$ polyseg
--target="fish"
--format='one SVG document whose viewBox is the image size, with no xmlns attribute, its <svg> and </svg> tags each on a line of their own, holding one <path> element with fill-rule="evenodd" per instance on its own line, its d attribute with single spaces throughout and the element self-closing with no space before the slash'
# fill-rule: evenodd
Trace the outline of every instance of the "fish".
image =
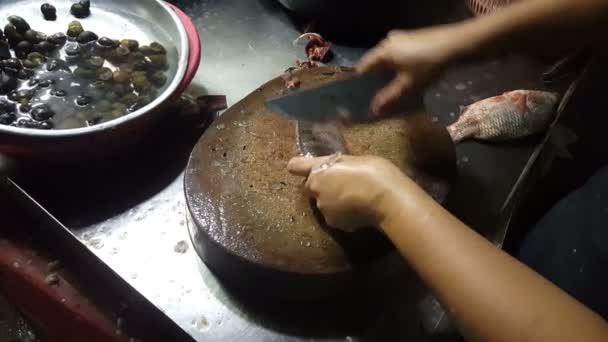
<svg viewBox="0 0 608 342">
<path fill-rule="evenodd" d="M 559 99 L 558 94 L 550 92 L 533 90 L 515 90 L 476 102 L 464 108 L 458 120 L 446 128 L 455 144 L 470 138 L 492 141 L 501 141 L 525 137 L 542 132 L 549 127 L 555 115 Z"/>
<path fill-rule="evenodd" d="M 346 143 L 340 131 L 340 124 L 336 122 L 329 122 L 323 123 L 303 121 L 296 121 L 296 134 L 297 146 L 302 155 L 315 157 L 332 155 L 337 153 L 348 154 Z"/>
</svg>

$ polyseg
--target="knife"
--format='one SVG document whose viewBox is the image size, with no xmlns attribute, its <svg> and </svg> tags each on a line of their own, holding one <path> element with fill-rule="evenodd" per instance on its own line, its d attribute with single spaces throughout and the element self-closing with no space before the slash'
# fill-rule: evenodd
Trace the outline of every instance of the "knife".
<svg viewBox="0 0 608 342">
<path fill-rule="evenodd" d="M 373 120 L 370 110 L 371 101 L 378 91 L 387 85 L 394 78 L 394 73 L 384 72 L 377 72 L 361 75 L 356 75 L 343 79 L 338 80 L 310 89 L 298 90 L 287 95 L 274 97 L 267 99 L 265 105 L 271 111 L 285 116 L 292 120 L 316 122 L 323 122 L 347 119 L 352 122 L 364 122 Z"/>
</svg>

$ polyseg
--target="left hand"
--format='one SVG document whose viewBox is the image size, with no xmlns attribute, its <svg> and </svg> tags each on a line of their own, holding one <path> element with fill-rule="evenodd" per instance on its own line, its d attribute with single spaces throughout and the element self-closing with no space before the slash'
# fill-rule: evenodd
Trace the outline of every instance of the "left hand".
<svg viewBox="0 0 608 342">
<path fill-rule="evenodd" d="M 368 156 L 335 156 L 314 158 L 306 157 L 298 157 L 291 160 L 286 168 L 293 174 L 308 177 L 305 185 L 310 194 L 316 199 L 317 206 L 325 218 L 327 224 L 335 228 L 350 231 L 366 227 L 379 227 L 382 222 L 397 201 L 394 197 L 402 189 L 408 189 L 409 184 L 416 185 L 398 168 L 389 161 L 380 157 Z"/>
</svg>

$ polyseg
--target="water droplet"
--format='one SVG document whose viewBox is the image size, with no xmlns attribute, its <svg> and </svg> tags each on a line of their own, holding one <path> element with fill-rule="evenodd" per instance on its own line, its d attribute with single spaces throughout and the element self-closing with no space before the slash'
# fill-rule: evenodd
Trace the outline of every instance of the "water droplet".
<svg viewBox="0 0 608 342">
<path fill-rule="evenodd" d="M 207 332 L 210 328 L 209 322 L 208 321 L 205 317 L 202 317 L 197 320 L 193 320 L 192 322 L 192 326 L 202 332 Z M 222 323 L 220 322 L 218 322 L 218 325 Z"/>
<path fill-rule="evenodd" d="M 575 248 L 573 248 L 572 251 L 573 254 L 577 253 L 577 249 Z"/>
<path fill-rule="evenodd" d="M 467 156 L 463 156 L 461 159 L 463 163 L 467 163 L 469 162 L 469 158 Z"/>
<path fill-rule="evenodd" d="M 104 244 L 103 243 L 100 239 L 96 238 L 89 241 L 89 243 L 92 247 L 96 249 L 100 249 L 103 248 Z"/>
<path fill-rule="evenodd" d="M 467 87 L 466 85 L 462 83 L 459 83 L 454 86 L 454 87 L 456 90 L 463 91 L 468 88 Z"/>
<path fill-rule="evenodd" d="M 189 248 L 189 246 L 187 242 L 183 240 L 181 241 L 180 241 L 175 245 L 174 250 L 176 253 L 183 254 L 187 252 Z"/>
</svg>

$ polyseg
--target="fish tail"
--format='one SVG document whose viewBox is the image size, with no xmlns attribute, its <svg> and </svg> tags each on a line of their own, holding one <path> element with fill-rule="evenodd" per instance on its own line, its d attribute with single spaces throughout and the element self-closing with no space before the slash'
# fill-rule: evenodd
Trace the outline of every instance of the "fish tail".
<svg viewBox="0 0 608 342">
<path fill-rule="evenodd" d="M 472 125 L 466 121 L 458 121 L 447 127 L 448 132 L 450 135 L 454 143 L 458 143 L 462 141 L 475 136 L 478 132 L 478 128 L 476 125 Z"/>
</svg>

